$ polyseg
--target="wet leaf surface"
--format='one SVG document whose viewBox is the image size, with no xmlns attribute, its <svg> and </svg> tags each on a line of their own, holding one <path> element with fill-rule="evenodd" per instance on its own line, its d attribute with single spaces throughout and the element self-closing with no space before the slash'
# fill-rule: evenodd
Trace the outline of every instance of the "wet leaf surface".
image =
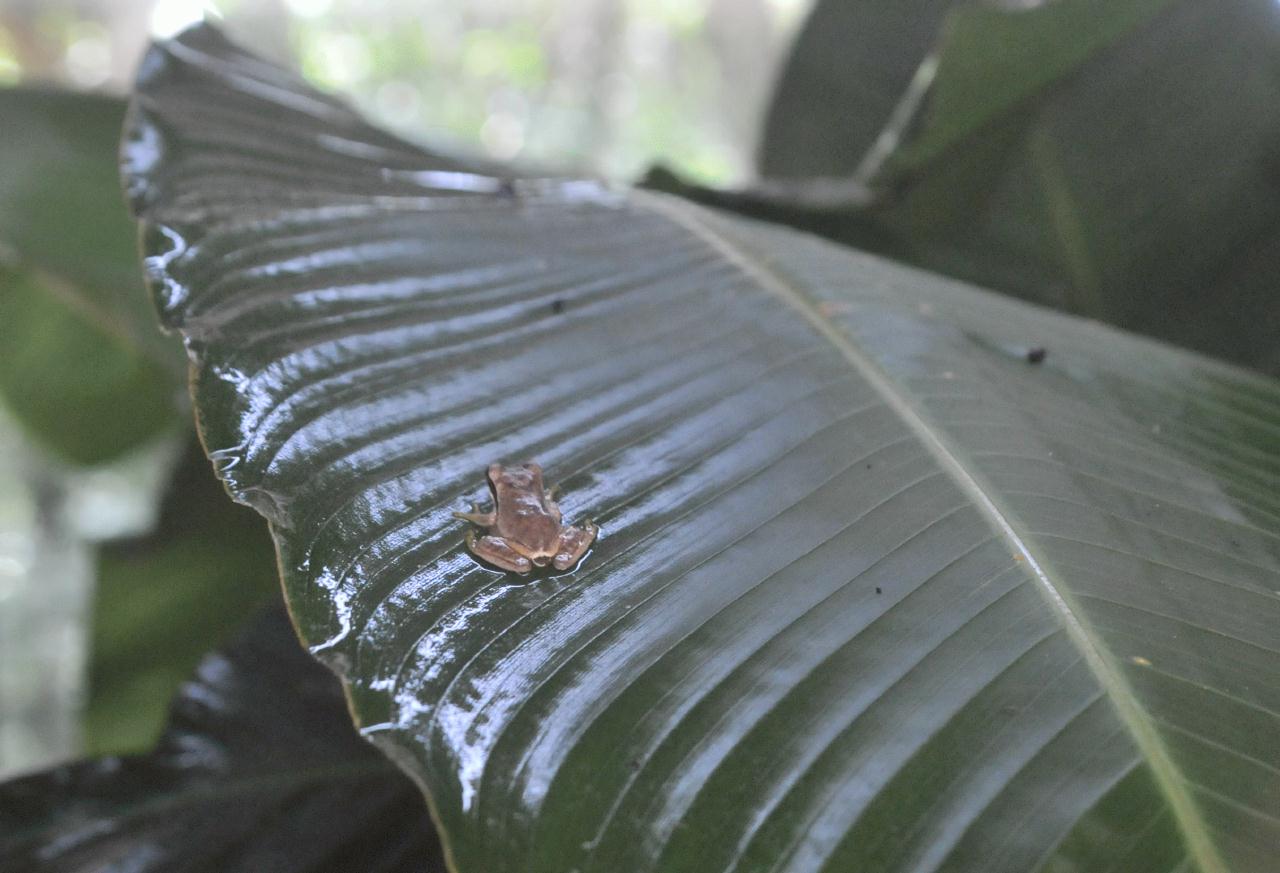
<svg viewBox="0 0 1280 873">
<path fill-rule="evenodd" d="M 599 871 L 1098 870 L 1264 873 L 1273 861 L 1280 689 L 1280 386 L 1260 376 L 787 231 L 713 212 L 658 193 L 615 191 L 589 181 L 504 180 L 475 173 L 372 129 L 341 104 L 199 27 L 148 54 L 133 111 L 124 169 L 148 243 L 148 271 L 166 323 L 183 332 L 196 362 L 195 395 L 203 439 L 233 493 L 272 521 L 292 614 L 312 651 L 344 677 L 358 724 L 428 789 L 459 873 Z M 467 553 L 455 511 L 484 496 L 487 464 L 533 458 L 561 488 L 566 520 L 594 519 L 602 534 L 575 572 L 529 579 L 485 569 Z"/>
</svg>

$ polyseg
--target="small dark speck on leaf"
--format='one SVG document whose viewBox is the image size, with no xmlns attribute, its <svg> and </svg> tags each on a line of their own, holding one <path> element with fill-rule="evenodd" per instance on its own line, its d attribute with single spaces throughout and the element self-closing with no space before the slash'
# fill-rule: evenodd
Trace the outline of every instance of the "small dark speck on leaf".
<svg viewBox="0 0 1280 873">
<path fill-rule="evenodd" d="M 510 178 L 503 178 L 499 180 L 496 192 L 499 196 L 514 199 L 516 195 L 516 191 L 515 180 Z"/>
<path fill-rule="evenodd" d="M 1032 364 L 1038 364 L 1044 361 L 1047 355 L 1047 349 L 1041 346 L 1029 348 L 1026 353 L 1026 360 Z"/>
<path fill-rule="evenodd" d="M 875 589 L 875 593 L 878 595 L 882 594 L 882 589 L 880 586 L 876 586 Z"/>
<path fill-rule="evenodd" d="M 629 763 L 629 767 L 634 771 L 639 770 L 641 766 L 641 762 L 637 759 L 632 759 Z"/>
<path fill-rule="evenodd" d="M 564 311 L 565 307 L 564 301 L 560 299 L 556 299 L 550 304 L 551 310 L 553 314 L 560 314 Z"/>
<path fill-rule="evenodd" d="M 865 468 L 868 469 L 872 469 L 873 465 L 873 464 L 869 462 L 865 464 Z"/>
</svg>

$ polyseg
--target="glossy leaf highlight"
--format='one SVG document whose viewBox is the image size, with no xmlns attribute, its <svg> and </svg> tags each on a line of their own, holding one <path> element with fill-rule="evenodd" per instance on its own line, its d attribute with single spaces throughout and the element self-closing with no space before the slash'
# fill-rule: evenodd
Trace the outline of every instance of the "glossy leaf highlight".
<svg viewBox="0 0 1280 873">
<path fill-rule="evenodd" d="M 166 322 L 184 333 L 196 363 L 195 396 L 203 438 L 233 493 L 272 520 L 292 613 L 309 647 L 345 679 L 358 724 L 427 787 L 458 872 L 1000 870 L 1266 871 L 1273 859 L 1280 717 L 1280 385 L 1254 374 L 783 230 L 715 213 L 664 195 L 611 190 L 589 180 L 503 180 L 470 171 L 374 130 L 338 102 L 200 28 L 154 49 L 143 65 L 126 152 L 126 174 L 148 241 L 148 271 Z M 466 552 L 455 510 L 483 497 L 486 465 L 530 458 L 562 485 L 566 517 L 595 519 L 602 535 L 575 572 L 529 580 L 485 569 Z"/>
</svg>

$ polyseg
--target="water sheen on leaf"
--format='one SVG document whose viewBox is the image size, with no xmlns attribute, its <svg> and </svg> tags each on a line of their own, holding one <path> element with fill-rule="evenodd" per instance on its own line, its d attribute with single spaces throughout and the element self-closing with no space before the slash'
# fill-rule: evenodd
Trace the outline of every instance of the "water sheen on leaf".
<svg viewBox="0 0 1280 873">
<path fill-rule="evenodd" d="M 357 722 L 428 789 L 459 873 L 1098 870 L 1263 873 L 1273 864 L 1280 749 L 1280 385 L 1224 365 L 775 228 L 715 213 L 661 194 L 613 192 L 591 182 L 492 179 L 376 131 L 343 106 L 200 27 L 152 50 L 143 66 L 126 149 L 126 176 L 148 239 L 148 269 L 166 321 L 184 334 L 195 361 L 195 398 L 204 441 L 233 493 L 272 520 L 292 614 L 311 649 L 345 679 Z M 467 553 L 454 511 L 483 498 L 486 465 L 534 458 L 561 487 L 567 519 L 593 518 L 603 533 L 580 567 L 562 576 L 522 578 L 485 569 Z"/>
<path fill-rule="evenodd" d="M 416 787 L 352 730 L 339 686 L 328 672 L 300 651 L 283 609 L 277 607 L 260 617 L 235 643 L 203 659 L 194 677 L 175 698 L 168 727 L 153 752 L 135 757 L 112 757 L 72 764 L 0 785 L 0 870 L 28 873 L 175 873 L 446 873 L 440 846 Z"/>
</svg>

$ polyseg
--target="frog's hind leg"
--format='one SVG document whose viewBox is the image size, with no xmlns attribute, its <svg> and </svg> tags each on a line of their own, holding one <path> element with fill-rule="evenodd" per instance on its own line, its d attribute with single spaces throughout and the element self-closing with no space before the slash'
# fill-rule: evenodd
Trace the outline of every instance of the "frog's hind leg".
<svg viewBox="0 0 1280 873">
<path fill-rule="evenodd" d="M 467 542 L 469 550 L 481 560 L 505 570 L 525 575 L 533 568 L 530 560 L 516 551 L 502 538 L 491 536 L 475 537 L 474 533 L 468 533 Z"/>
<path fill-rule="evenodd" d="M 559 570 L 565 570 L 575 565 L 585 553 L 595 539 L 599 528 L 590 521 L 585 521 L 579 526 L 566 526 L 561 530 L 553 563 L 554 567 Z"/>
</svg>

